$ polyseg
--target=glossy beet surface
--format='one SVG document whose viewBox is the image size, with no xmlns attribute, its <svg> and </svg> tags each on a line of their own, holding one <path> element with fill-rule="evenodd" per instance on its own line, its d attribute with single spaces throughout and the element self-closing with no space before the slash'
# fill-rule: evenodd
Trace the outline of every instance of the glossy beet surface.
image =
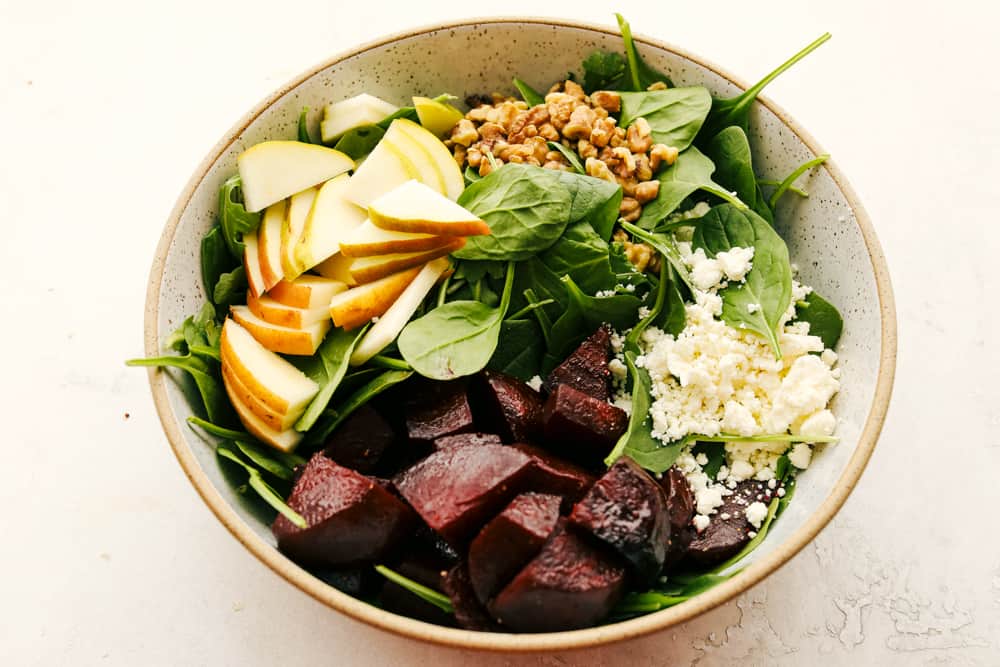
<svg viewBox="0 0 1000 667">
<path fill-rule="evenodd" d="M 308 527 L 301 530 L 280 514 L 271 526 L 280 550 L 298 562 L 334 566 L 368 562 L 383 556 L 403 538 L 412 523 L 412 512 L 407 506 L 375 481 L 340 465 L 318 453 L 312 457 L 293 488 L 287 504 L 307 521 Z"/>
<path fill-rule="evenodd" d="M 543 402 L 541 395 L 519 379 L 494 371 L 484 371 L 473 385 L 473 395 L 478 419 L 485 429 L 499 434 L 505 442 L 517 442 L 533 439 L 539 434 L 541 413 Z"/>
<path fill-rule="evenodd" d="M 460 543 L 476 531 L 519 492 L 532 464 L 530 456 L 513 448 L 501 445 L 485 444 L 472 447 L 454 447 L 435 452 L 399 475 L 395 480 L 396 488 L 430 527 L 454 544 Z"/>
<path fill-rule="evenodd" d="M 756 500 L 767 505 L 772 499 L 775 492 L 767 487 L 767 483 L 754 480 L 746 480 L 739 483 L 731 495 L 724 497 L 724 503 L 711 515 L 708 527 L 694 537 L 686 552 L 686 558 L 701 567 L 718 564 L 736 554 L 751 538 L 750 534 L 756 530 L 745 517 L 745 509 Z"/>
<path fill-rule="evenodd" d="M 611 350 L 609 330 L 605 327 L 600 327 L 597 331 L 584 341 L 576 350 L 551 372 L 544 382 L 544 388 L 551 394 L 560 384 L 564 384 L 602 401 L 607 401 L 610 395 L 610 372 L 608 366 Z"/>
<path fill-rule="evenodd" d="M 555 456 L 541 448 L 519 442 L 512 446 L 530 456 L 533 464 L 527 483 L 527 488 L 545 493 L 563 497 L 566 509 L 582 497 L 593 483 L 595 479 L 593 475 L 581 468 Z"/>
<path fill-rule="evenodd" d="M 559 519 L 560 497 L 546 494 L 526 493 L 517 497 L 496 517 L 484 527 L 470 545 L 468 555 L 468 569 L 472 587 L 479 601 L 485 604 L 529 561 L 536 555 L 551 533 Z"/>
<path fill-rule="evenodd" d="M 435 451 L 451 447 L 471 445 L 492 444 L 502 444 L 501 438 L 497 435 L 490 433 L 462 433 L 454 435 L 446 436 L 434 440 L 433 445 Z"/>
<path fill-rule="evenodd" d="M 429 442 L 441 437 L 473 430 L 473 416 L 466 392 L 466 383 L 462 381 L 433 383 L 428 391 L 423 391 L 429 383 L 419 383 L 414 385 L 422 394 L 406 407 L 405 424 L 408 437 L 413 440 Z"/>
<path fill-rule="evenodd" d="M 666 495 L 667 501 L 667 507 L 671 525 L 671 537 L 664 566 L 668 568 L 682 559 L 688 547 L 694 536 L 694 530 L 690 523 L 695 514 L 695 498 L 687 479 L 679 469 L 672 467 L 662 476 L 660 483 Z"/>
<path fill-rule="evenodd" d="M 554 447 L 562 454 L 584 465 L 596 465 L 610 452 L 617 440 L 627 427 L 628 417 L 623 410 L 586 394 L 566 384 L 560 384 L 551 394 L 543 407 L 542 418 L 545 445 Z"/>
<path fill-rule="evenodd" d="M 480 602 L 475 595 L 467 568 L 463 563 L 450 569 L 442 581 L 442 590 L 448 595 L 454 610 L 454 619 L 458 626 L 470 630 L 498 632 L 503 630 L 490 615 L 486 608 Z"/>
<path fill-rule="evenodd" d="M 325 444 L 324 454 L 341 465 L 366 474 L 374 471 L 384 453 L 396 439 L 396 435 L 388 422 L 371 406 L 366 404 L 353 413 L 331 436 Z"/>
<path fill-rule="evenodd" d="M 618 601 L 625 590 L 626 569 L 616 561 L 616 557 L 591 544 L 561 522 L 542 550 L 495 598 L 490 606 L 492 612 L 505 628 L 522 632 L 550 632 L 576 629 L 591 626 L 603 620 Z"/>
<path fill-rule="evenodd" d="M 662 568 L 670 541 L 671 527 L 664 493 L 658 483 L 645 471 L 628 457 L 622 457 L 615 462 L 605 475 L 596 481 L 586 496 L 574 506 L 569 521 L 608 545 L 632 565 L 639 581 L 650 583 L 656 578 Z"/>
</svg>

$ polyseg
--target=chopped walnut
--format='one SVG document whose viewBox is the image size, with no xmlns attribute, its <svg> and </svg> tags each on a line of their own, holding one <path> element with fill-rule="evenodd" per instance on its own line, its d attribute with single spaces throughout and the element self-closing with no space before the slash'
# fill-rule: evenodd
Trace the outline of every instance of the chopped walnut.
<svg viewBox="0 0 1000 667">
<path fill-rule="evenodd" d="M 451 131 L 451 140 L 456 144 L 467 148 L 480 137 L 473 122 L 466 118 L 462 118 Z"/>
<path fill-rule="evenodd" d="M 626 257 L 635 267 L 640 273 L 645 272 L 649 265 L 654 255 L 653 249 L 644 243 L 636 244 L 626 241 L 624 243 L 624 249 Z"/>
<path fill-rule="evenodd" d="M 669 89 L 666 83 L 662 81 L 657 81 L 647 87 L 647 91 L 651 91 L 664 90 Z"/>
<path fill-rule="evenodd" d="M 570 139 L 580 139 L 589 138 L 595 122 L 596 122 L 596 115 L 593 109 L 584 105 L 579 105 L 572 112 L 569 121 L 562 130 L 563 135 Z"/>
<path fill-rule="evenodd" d="M 635 189 L 634 198 L 641 204 L 645 204 L 655 199 L 659 192 L 660 182 L 656 180 L 640 182 Z"/>
<path fill-rule="evenodd" d="M 564 84 L 564 89 L 565 93 L 583 102 L 586 100 L 586 93 L 580 85 L 571 80 L 566 80 Z"/>
<path fill-rule="evenodd" d="M 548 141 L 560 141 L 560 136 L 558 130 L 550 123 L 546 122 L 538 128 L 538 134 Z"/>
<path fill-rule="evenodd" d="M 646 154 L 636 154 L 635 157 L 636 164 L 635 177 L 641 181 L 647 181 L 651 179 L 653 174 L 649 159 Z"/>
<path fill-rule="evenodd" d="M 592 157 L 586 159 L 585 166 L 585 170 L 588 175 L 597 178 L 603 179 L 613 183 L 618 183 L 605 162 Z"/>
<path fill-rule="evenodd" d="M 584 159 L 597 158 L 598 154 L 597 148 L 585 139 L 582 139 L 578 142 L 576 151 L 580 157 Z"/>
<path fill-rule="evenodd" d="M 669 166 L 675 162 L 678 156 L 679 152 L 677 148 L 663 144 L 655 144 L 650 151 L 650 167 L 655 172 L 662 163 Z"/>
<path fill-rule="evenodd" d="M 608 112 L 615 113 L 621 111 L 621 98 L 619 92 L 609 91 L 596 91 L 590 95 L 591 102 L 597 107 L 601 108 Z"/>
<path fill-rule="evenodd" d="M 614 170 L 616 174 L 624 178 L 630 177 L 635 173 L 636 167 L 636 162 L 634 156 L 627 147 L 621 146 L 612 150 L 612 155 L 620 161 Z"/>
<path fill-rule="evenodd" d="M 545 98 L 548 113 L 550 117 L 550 121 L 556 129 L 561 131 L 569 121 L 573 111 L 579 103 L 577 99 L 564 93 L 554 92 L 556 93 L 549 93 Z"/>
<path fill-rule="evenodd" d="M 642 208 L 640 204 L 635 198 L 625 196 L 623 199 L 619 209 L 620 214 L 623 219 L 629 222 L 633 222 L 638 219 L 642 212 Z"/>
<path fill-rule="evenodd" d="M 653 142 L 651 134 L 651 129 L 647 120 L 643 117 L 639 117 L 630 125 L 627 131 L 627 140 L 629 149 L 634 153 L 645 153 L 649 151 Z"/>
</svg>

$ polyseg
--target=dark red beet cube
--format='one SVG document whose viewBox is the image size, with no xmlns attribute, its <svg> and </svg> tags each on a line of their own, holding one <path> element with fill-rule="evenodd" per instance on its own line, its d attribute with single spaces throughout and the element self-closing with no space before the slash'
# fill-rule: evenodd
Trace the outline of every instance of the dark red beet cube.
<svg viewBox="0 0 1000 667">
<path fill-rule="evenodd" d="M 498 433 L 505 442 L 518 442 L 532 439 L 540 433 L 540 419 L 543 400 L 541 395 L 521 380 L 495 371 L 485 371 L 476 380 L 473 386 L 473 401 L 479 423 L 487 430 Z"/>
<path fill-rule="evenodd" d="M 532 459 L 533 467 L 527 482 L 527 487 L 533 490 L 563 497 L 566 510 L 582 497 L 596 480 L 592 475 L 579 467 L 561 459 L 542 449 L 528 444 L 520 443 L 511 446 L 529 455 Z"/>
<path fill-rule="evenodd" d="M 454 618 L 460 628 L 478 631 L 496 632 L 504 631 L 489 614 L 486 609 L 477 598 L 474 592 L 467 569 L 464 564 L 459 564 L 448 571 L 442 582 L 442 590 L 448 595 L 454 610 Z"/>
<path fill-rule="evenodd" d="M 453 544 L 458 544 L 479 530 L 484 522 L 495 514 L 521 490 L 524 481 L 532 466 L 531 458 L 522 452 L 502 445 L 486 444 L 473 447 L 452 447 L 434 453 L 403 472 L 395 480 L 396 488 L 431 528 Z"/>
<path fill-rule="evenodd" d="M 470 545 L 468 555 L 468 568 L 473 590 L 481 603 L 485 604 L 529 561 L 538 553 L 558 522 L 561 499 L 557 496 L 533 493 L 526 493 L 517 497 L 496 517 L 484 527 Z"/>
<path fill-rule="evenodd" d="M 412 525 L 412 512 L 405 504 L 373 480 L 338 464 L 318 452 L 310 460 L 287 501 L 288 505 L 305 519 L 309 527 L 301 529 L 280 514 L 271 526 L 281 551 L 297 562 L 320 565 L 336 566 L 363 563 L 381 558 L 402 539 Z"/>
<path fill-rule="evenodd" d="M 501 438 L 497 435 L 489 433 L 461 433 L 455 435 L 447 436 L 434 440 L 433 445 L 435 451 L 459 446 L 489 444 L 502 444 Z"/>
<path fill-rule="evenodd" d="M 610 396 L 610 371 L 608 365 L 611 353 L 610 334 L 607 328 L 603 326 L 588 338 L 556 368 L 546 378 L 543 385 L 547 392 L 553 393 L 560 384 L 566 384 L 601 401 L 607 401 Z"/>
<path fill-rule="evenodd" d="M 356 411 L 341 425 L 337 428 L 325 444 L 324 454 L 341 465 L 366 474 L 373 472 L 386 450 L 396 439 L 396 435 L 387 421 L 370 405 L 364 405 Z"/>
<path fill-rule="evenodd" d="M 553 446 L 570 458 L 585 464 L 593 464 L 603 459 L 611 450 L 628 425 L 628 417 L 622 409 L 588 395 L 566 384 L 560 384 L 550 396 L 543 407 L 542 416 L 543 430 L 546 444 Z"/>
<path fill-rule="evenodd" d="M 602 621 L 622 596 L 626 585 L 626 570 L 615 557 L 577 535 L 561 521 L 541 551 L 494 599 L 490 606 L 491 612 L 505 628 L 522 632 L 551 632 L 577 629 L 592 626 Z"/>
<path fill-rule="evenodd" d="M 718 564 L 735 555 L 752 539 L 750 535 L 757 529 L 745 518 L 745 510 L 754 502 L 761 502 L 767 506 L 773 498 L 775 491 L 768 488 L 765 482 L 753 480 L 746 480 L 739 483 L 733 493 L 724 497 L 723 505 L 717 508 L 715 513 L 710 516 L 710 523 L 702 532 L 696 534 L 687 549 L 686 558 L 698 566 L 709 566 Z"/>
<path fill-rule="evenodd" d="M 664 494 L 660 486 L 652 477 L 630 458 L 621 456 L 612 466 L 591 488 L 587 495 L 574 506 L 569 521 L 608 545 L 632 565 L 641 582 L 650 582 L 654 580 L 662 568 L 670 539 L 671 527 Z"/>
<path fill-rule="evenodd" d="M 668 568 L 680 561 L 683 557 L 695 534 L 691 522 L 695 514 L 695 498 L 689 483 L 683 473 L 675 467 L 671 467 L 663 476 L 660 482 L 667 499 L 667 509 L 670 517 L 671 529 L 670 544 L 668 548 L 664 567 Z"/>
<path fill-rule="evenodd" d="M 429 390 L 406 408 L 406 428 L 408 436 L 414 440 L 429 442 L 441 437 L 473 430 L 473 415 L 466 392 L 466 383 L 462 381 L 436 382 Z"/>
</svg>

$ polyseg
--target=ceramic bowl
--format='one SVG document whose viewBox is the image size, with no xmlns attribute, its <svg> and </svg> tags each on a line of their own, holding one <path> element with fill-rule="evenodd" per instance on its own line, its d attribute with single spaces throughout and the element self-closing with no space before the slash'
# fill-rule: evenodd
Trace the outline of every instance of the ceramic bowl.
<svg viewBox="0 0 1000 667">
<path fill-rule="evenodd" d="M 842 388 L 835 400 L 840 442 L 821 451 L 801 477 L 795 500 L 739 575 L 683 604 L 628 621 L 570 632 L 523 635 L 480 633 L 436 626 L 389 613 L 344 594 L 310 575 L 278 552 L 267 524 L 255 515 L 224 479 L 211 446 L 184 423 L 191 412 L 184 385 L 165 372 L 150 372 L 152 395 L 168 439 L 187 476 L 218 519 L 259 559 L 292 584 L 341 613 L 397 634 L 445 645 L 501 651 L 563 650 L 614 642 L 660 630 L 693 618 L 753 586 L 795 555 L 831 520 L 858 480 L 874 447 L 889 404 L 895 365 L 896 325 L 892 292 L 886 264 L 870 220 L 835 162 L 828 162 L 802 180 L 809 199 L 784 196 L 776 216 L 802 278 L 839 307 L 847 323 L 838 351 L 843 375 Z M 168 220 L 151 269 L 145 317 L 145 352 L 158 355 L 164 337 L 205 301 L 199 270 L 199 241 L 214 220 L 218 187 L 235 170 L 238 153 L 261 140 L 294 137 L 297 118 L 302 106 L 319 109 L 328 102 L 367 92 L 402 105 L 414 94 L 433 95 L 446 91 L 461 97 L 476 92 L 511 91 L 511 76 L 518 75 L 540 90 L 577 68 L 585 54 L 595 49 L 622 51 L 620 34 L 607 27 L 558 20 L 501 18 L 443 24 L 392 36 L 345 52 L 305 72 L 260 103 L 234 126 L 209 153 L 188 182 Z M 761 175 L 781 178 L 805 160 L 824 151 L 790 116 L 765 98 L 753 109 L 750 140 L 755 144 L 755 166 Z M 638 47 L 653 66 L 668 73 L 677 85 L 705 85 L 716 95 L 731 95 L 746 87 L 742 81 L 703 59 L 656 40 L 639 37 Z"/>
</svg>

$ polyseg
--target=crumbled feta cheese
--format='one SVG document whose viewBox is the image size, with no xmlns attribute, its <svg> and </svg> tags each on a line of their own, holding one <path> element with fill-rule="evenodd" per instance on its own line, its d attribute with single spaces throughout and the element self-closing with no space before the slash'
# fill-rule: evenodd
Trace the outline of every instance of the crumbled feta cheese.
<svg viewBox="0 0 1000 667">
<path fill-rule="evenodd" d="M 697 494 L 696 501 L 696 509 L 699 514 L 711 514 L 715 512 L 717 508 L 723 504 L 723 497 L 722 490 L 718 488 L 707 487 L 700 490 Z"/>
<path fill-rule="evenodd" d="M 747 274 L 752 269 L 752 259 L 754 255 L 754 248 L 733 247 L 728 250 L 717 254 L 715 259 L 723 273 L 729 281 L 739 282 L 744 280 Z"/>
<path fill-rule="evenodd" d="M 707 455 L 703 452 L 697 454 L 695 460 L 701 467 L 707 464 L 709 460 Z"/>
<path fill-rule="evenodd" d="M 777 489 L 776 494 L 779 498 L 784 497 L 786 493 L 784 487 L 782 487 Z"/>
<path fill-rule="evenodd" d="M 836 427 L 836 419 L 832 412 L 828 409 L 824 409 L 818 411 L 806 417 L 797 427 L 793 425 L 792 432 L 798 435 L 809 436 L 828 436 L 832 435 Z"/>
<path fill-rule="evenodd" d="M 730 520 L 731 516 L 729 513 L 726 513 L 725 512 L 720 514 L 720 519 L 724 521 Z"/>
<path fill-rule="evenodd" d="M 736 460 L 731 463 L 729 478 L 738 482 L 752 478 L 755 475 L 756 471 L 750 463 L 744 460 Z"/>
<path fill-rule="evenodd" d="M 755 501 L 747 507 L 744 513 L 747 520 L 755 528 L 759 529 L 762 523 L 766 519 L 768 512 L 768 507 L 761 502 Z"/>
<path fill-rule="evenodd" d="M 734 400 L 725 401 L 724 408 L 724 414 L 721 424 L 721 428 L 727 433 L 744 436 L 751 436 L 759 432 L 759 427 L 750 409 L 741 403 Z M 732 363 L 737 364 L 738 360 Z"/>
<path fill-rule="evenodd" d="M 707 291 L 718 285 L 724 274 L 719 262 L 715 259 L 707 257 L 703 248 L 698 248 L 689 256 L 684 260 L 690 269 L 692 282 L 700 290 Z"/>
<path fill-rule="evenodd" d="M 612 375 L 613 376 L 618 379 L 624 379 L 627 375 L 627 367 L 619 358 L 612 358 L 608 364 L 608 368 Z"/>
<path fill-rule="evenodd" d="M 832 367 L 837 363 L 838 355 L 834 351 L 829 349 L 824 349 L 820 356 L 821 360 L 830 367 Z"/>
<path fill-rule="evenodd" d="M 629 416 L 631 416 L 633 406 L 632 401 L 631 394 L 624 389 L 624 386 L 612 396 L 612 404 L 621 409 Z"/>
<path fill-rule="evenodd" d="M 760 304 L 756 303 L 748 303 L 747 306 L 747 311 L 749 314 L 753 314 L 761 310 Z"/>
<path fill-rule="evenodd" d="M 789 462 L 796 467 L 800 469 L 806 469 L 810 465 L 812 452 L 809 445 L 805 443 L 797 443 L 787 454 Z"/>
<path fill-rule="evenodd" d="M 606 289 L 608 290 L 603 290 L 596 292 L 594 296 L 597 298 L 602 298 L 611 297 L 615 295 L 616 291 L 613 289 Z"/>
<path fill-rule="evenodd" d="M 704 531 L 710 524 L 710 518 L 703 514 L 696 514 L 692 521 L 692 523 L 697 532 L 700 533 Z"/>
<path fill-rule="evenodd" d="M 764 417 L 763 424 L 766 431 L 773 433 L 783 433 L 800 417 L 824 409 L 832 397 L 839 389 L 839 381 L 832 376 L 831 371 L 821 359 L 814 355 L 806 354 L 795 359 L 774 395 L 770 412 Z"/>
<path fill-rule="evenodd" d="M 624 336 L 616 331 L 612 331 L 610 335 L 610 339 L 611 347 L 614 353 L 620 353 L 624 345 Z"/>
<path fill-rule="evenodd" d="M 542 380 L 539 375 L 535 375 L 527 381 L 528 386 L 536 391 L 540 391 L 542 384 Z"/>
</svg>

